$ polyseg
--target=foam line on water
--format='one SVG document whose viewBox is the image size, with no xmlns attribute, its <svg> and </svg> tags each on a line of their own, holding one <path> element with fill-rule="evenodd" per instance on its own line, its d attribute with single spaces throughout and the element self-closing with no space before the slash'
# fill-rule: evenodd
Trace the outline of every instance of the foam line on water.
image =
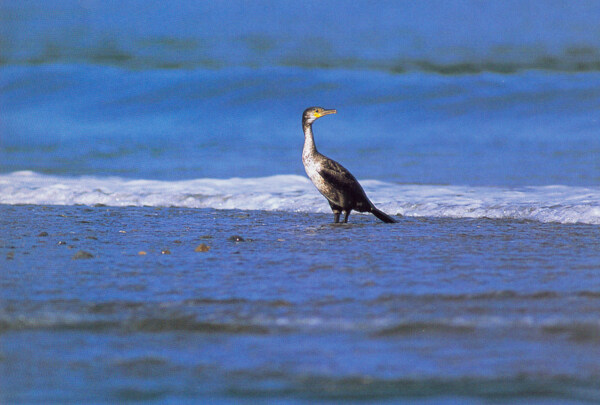
<svg viewBox="0 0 600 405">
<path fill-rule="evenodd" d="M 74 205 L 141 206 L 203 208 L 253 210 L 273 210 L 303 212 L 330 212 L 329 206 L 306 177 L 295 175 L 279 175 L 259 178 L 201 179 L 176 181 L 136 180 L 113 177 L 65 177 L 45 175 L 27 171 L 0 175 L 0 204 Z M 520 219 L 547 222 L 600 224 L 600 187 L 536 186 L 513 188 L 427 185 L 403 185 L 363 179 L 362 184 L 373 202 L 383 210 L 393 215 L 429 217 Z"/>
</svg>

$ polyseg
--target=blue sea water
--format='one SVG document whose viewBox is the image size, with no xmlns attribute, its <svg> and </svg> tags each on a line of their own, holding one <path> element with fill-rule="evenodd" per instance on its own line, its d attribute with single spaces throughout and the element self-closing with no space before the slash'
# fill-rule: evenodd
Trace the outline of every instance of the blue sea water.
<svg viewBox="0 0 600 405">
<path fill-rule="evenodd" d="M 0 1 L 0 303 L 0 399 L 1 403 L 150 401 L 179 403 L 210 399 L 223 402 L 377 401 L 562 403 L 599 401 L 600 219 L 600 3 L 594 1 L 416 2 L 233 2 L 84 1 Z M 339 110 L 313 124 L 318 150 L 344 164 L 361 182 L 375 204 L 401 222 L 389 228 L 366 215 L 352 214 L 350 225 L 332 226 L 328 205 L 306 178 L 300 157 L 303 141 L 299 117 L 311 104 Z M 79 249 L 93 253 L 90 260 L 71 260 Z M 207 253 L 193 251 L 201 242 L 210 246 Z M 241 244 L 227 240 L 236 234 L 248 239 Z"/>
</svg>

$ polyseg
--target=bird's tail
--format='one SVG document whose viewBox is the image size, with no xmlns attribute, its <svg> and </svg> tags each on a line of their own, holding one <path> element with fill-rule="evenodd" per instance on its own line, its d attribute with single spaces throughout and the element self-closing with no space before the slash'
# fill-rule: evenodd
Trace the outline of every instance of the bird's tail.
<svg viewBox="0 0 600 405">
<path fill-rule="evenodd" d="M 371 206 L 371 213 L 377 217 L 377 218 L 386 223 L 396 223 L 397 221 L 393 218 L 387 214 L 373 206 Z"/>
</svg>

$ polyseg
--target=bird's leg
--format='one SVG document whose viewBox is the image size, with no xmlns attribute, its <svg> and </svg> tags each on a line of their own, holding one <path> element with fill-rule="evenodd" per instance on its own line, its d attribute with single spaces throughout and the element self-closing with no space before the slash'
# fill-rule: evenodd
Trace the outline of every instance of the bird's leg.
<svg viewBox="0 0 600 405">
<path fill-rule="evenodd" d="M 348 220 L 351 210 L 349 209 L 344 212 L 344 223 L 347 223 L 348 221 Z"/>
<path fill-rule="evenodd" d="M 339 223 L 339 219 L 341 211 L 341 207 L 335 204 L 330 201 L 328 201 L 329 204 L 333 212 L 334 216 L 334 223 Z"/>
<path fill-rule="evenodd" d="M 340 211 L 335 210 L 333 211 L 334 215 L 334 223 L 339 223 L 340 213 Z"/>
</svg>

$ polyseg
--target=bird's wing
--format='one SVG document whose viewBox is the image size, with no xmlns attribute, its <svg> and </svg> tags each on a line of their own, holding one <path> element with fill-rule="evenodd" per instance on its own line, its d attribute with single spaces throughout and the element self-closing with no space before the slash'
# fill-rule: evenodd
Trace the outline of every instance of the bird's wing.
<svg viewBox="0 0 600 405">
<path fill-rule="evenodd" d="M 339 194 L 343 196 L 341 200 L 350 204 L 350 208 L 363 212 L 369 209 L 372 205 L 360 184 L 350 172 L 338 163 L 328 158 L 324 157 L 319 163 L 317 172 L 323 179 L 334 191 L 332 195 L 335 196 Z M 331 201 L 332 196 L 328 196 L 328 192 L 323 194 Z M 336 204 L 340 204 L 340 201 L 332 201 Z"/>
<path fill-rule="evenodd" d="M 363 189 L 358 182 L 350 172 L 338 163 L 325 157 L 319 166 L 318 172 L 323 178 L 327 182 L 336 188 L 341 189 L 353 189 L 357 187 Z"/>
</svg>

